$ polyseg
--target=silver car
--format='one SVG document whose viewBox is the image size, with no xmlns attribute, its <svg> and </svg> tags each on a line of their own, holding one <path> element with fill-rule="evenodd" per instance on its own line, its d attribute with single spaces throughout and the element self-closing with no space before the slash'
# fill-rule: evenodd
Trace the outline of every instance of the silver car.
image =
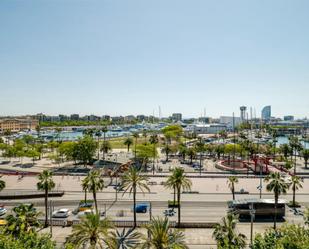
<svg viewBox="0 0 309 249">
<path fill-rule="evenodd" d="M 70 215 L 69 210 L 70 209 L 60 209 L 58 210 L 53 212 L 52 217 L 55 218 L 66 218 Z"/>
</svg>

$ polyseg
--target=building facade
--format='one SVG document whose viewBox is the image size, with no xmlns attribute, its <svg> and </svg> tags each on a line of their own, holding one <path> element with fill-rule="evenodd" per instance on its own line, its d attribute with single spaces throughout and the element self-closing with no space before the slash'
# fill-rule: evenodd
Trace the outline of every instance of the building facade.
<svg viewBox="0 0 309 249">
<path fill-rule="evenodd" d="M 261 116 L 262 120 L 270 120 L 271 118 L 271 106 L 266 106 L 262 109 Z"/>
<path fill-rule="evenodd" d="M 180 113 L 173 113 L 172 116 L 173 121 L 181 121 L 182 119 L 182 114 Z"/>
<path fill-rule="evenodd" d="M 18 118 L 6 118 L 4 119 L 0 119 L 0 132 L 4 132 L 4 131 L 8 130 L 12 132 L 17 132 L 25 130 L 33 130 L 39 125 L 39 121 L 35 119 L 30 119 L 24 118 L 26 119 Z"/>
<path fill-rule="evenodd" d="M 242 123 L 242 119 L 239 117 L 225 116 L 221 116 L 219 121 L 221 125 L 222 124 L 225 124 L 229 129 L 233 129 L 237 126 Z"/>
</svg>

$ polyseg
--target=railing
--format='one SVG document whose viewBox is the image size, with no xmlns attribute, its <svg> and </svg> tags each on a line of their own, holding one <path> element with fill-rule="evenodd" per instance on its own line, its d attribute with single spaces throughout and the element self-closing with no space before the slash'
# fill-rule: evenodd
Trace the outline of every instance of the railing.
<svg viewBox="0 0 309 249">
<path fill-rule="evenodd" d="M 213 228 L 219 223 L 209 222 L 182 222 L 181 224 L 181 228 Z M 72 220 L 64 219 L 51 219 L 53 220 L 48 220 L 48 225 L 52 224 L 54 226 L 60 226 L 65 227 L 80 224 L 81 220 L 76 219 Z M 110 222 L 116 227 L 133 227 L 135 222 L 131 221 L 125 221 L 118 220 Z M 150 221 L 137 221 L 136 223 L 137 227 L 142 227 L 148 224 L 149 224 Z M 178 226 L 176 221 L 170 221 L 170 227 L 174 228 Z M 43 224 L 45 223 L 45 219 L 39 219 L 39 222 Z"/>
<path fill-rule="evenodd" d="M 24 190 L 26 191 L 4 191 L 0 193 L 0 199 L 4 200 L 13 199 L 23 199 L 40 198 L 45 197 L 45 192 L 41 191 L 31 191 Z M 47 193 L 49 197 L 61 197 L 64 195 L 64 191 L 51 191 Z"/>
</svg>

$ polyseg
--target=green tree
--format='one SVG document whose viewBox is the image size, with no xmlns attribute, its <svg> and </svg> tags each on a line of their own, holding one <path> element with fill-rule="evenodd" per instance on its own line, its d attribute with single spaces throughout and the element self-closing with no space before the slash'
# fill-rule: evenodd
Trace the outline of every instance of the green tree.
<svg viewBox="0 0 309 249">
<path fill-rule="evenodd" d="M 108 153 L 108 152 L 112 150 L 112 149 L 111 145 L 109 141 L 103 141 L 102 145 L 101 146 L 101 150 L 104 154 L 104 155 Z"/>
<path fill-rule="evenodd" d="M 183 161 L 185 160 L 187 153 L 188 149 L 186 145 L 187 144 L 181 143 L 178 147 L 179 154 L 181 155 Z"/>
<path fill-rule="evenodd" d="M 169 154 L 171 153 L 172 149 L 170 145 L 166 143 L 166 145 L 165 143 L 162 149 L 162 152 L 165 153 L 166 157 L 166 162 L 168 162 L 169 158 Z"/>
<path fill-rule="evenodd" d="M 75 158 L 83 163 L 85 167 L 88 164 L 86 163 L 91 163 L 92 159 L 93 158 L 96 151 L 97 144 L 96 143 L 93 139 L 93 138 L 87 135 L 82 138 L 79 138 L 78 142 L 75 144 L 74 149 L 74 158 Z"/>
<path fill-rule="evenodd" d="M 59 145 L 58 150 L 59 155 L 63 158 L 64 156 L 66 160 L 69 161 L 74 159 L 74 150 L 78 149 L 74 146 L 76 146 L 76 143 L 72 142 L 63 142 Z"/>
<path fill-rule="evenodd" d="M 178 249 L 187 249 L 188 247 L 185 242 L 184 238 L 184 234 L 178 230 L 174 230 L 170 229 L 169 220 L 165 217 L 164 219 L 157 217 L 159 218 L 153 218 L 150 223 L 146 227 L 147 231 L 149 235 L 149 238 L 145 240 L 145 241 L 142 248 L 157 249 L 167 249 L 171 248 Z"/>
<path fill-rule="evenodd" d="M 29 233 L 24 232 L 24 233 L 19 234 L 18 238 L 14 237 L 13 235 L 9 235 L 5 233 L 0 233 L 0 248 L 3 249 L 52 249 L 56 249 L 55 242 L 50 239 L 50 235 L 48 234 L 39 234 L 35 232 L 27 232 Z"/>
<path fill-rule="evenodd" d="M 121 184 L 124 191 L 123 195 L 126 193 L 133 194 L 133 204 L 134 224 L 134 229 L 136 226 L 136 199 L 137 189 L 139 189 L 144 193 L 145 189 L 149 192 L 151 191 L 150 190 L 147 184 L 148 180 L 148 176 L 141 175 L 141 172 L 137 169 L 134 167 L 132 167 L 122 175 L 122 184 Z"/>
<path fill-rule="evenodd" d="M 215 229 L 213 233 L 213 238 L 216 240 L 218 249 L 242 249 L 246 247 L 246 238 L 245 234 L 237 233 L 236 229 L 236 225 L 238 220 L 238 217 L 231 213 L 230 212 L 227 216 L 222 218 L 222 223 L 215 226 Z"/>
<path fill-rule="evenodd" d="M 294 175 L 292 175 L 291 178 L 291 185 L 293 193 L 293 195 L 292 206 L 295 207 L 296 205 L 295 197 L 296 195 L 296 191 L 300 188 L 302 188 L 302 185 L 303 179 L 298 176 Z"/>
<path fill-rule="evenodd" d="M 25 152 L 25 156 L 30 157 L 28 158 L 32 158 L 33 164 L 34 166 L 34 163 L 35 159 L 39 157 L 40 155 L 40 153 L 34 149 L 30 149 L 26 151 Z"/>
<path fill-rule="evenodd" d="M 284 144 L 280 145 L 280 151 L 284 156 L 287 161 L 287 159 L 292 153 L 292 150 L 290 146 L 288 145 L 290 144 Z"/>
<path fill-rule="evenodd" d="M 38 178 L 39 182 L 37 184 L 37 189 L 45 192 L 45 225 L 43 226 L 47 227 L 48 225 L 48 192 L 52 190 L 55 186 L 55 183 L 52 178 L 53 174 L 51 171 L 45 170 L 43 172 L 39 174 Z"/>
<path fill-rule="evenodd" d="M 38 220 L 39 213 L 37 212 L 33 206 L 33 204 L 25 205 L 27 204 L 20 204 L 20 205 L 13 208 L 13 214 L 9 214 L 6 218 L 7 223 L 4 230 L 6 234 L 12 234 L 13 236 L 18 238 L 21 234 L 26 233 L 35 232 L 35 229 L 41 226 L 41 225 Z"/>
<path fill-rule="evenodd" d="M 190 160 L 190 164 L 194 163 L 193 162 L 193 158 L 194 159 L 197 153 L 196 154 L 196 149 L 193 147 L 189 147 L 187 150 L 187 155 L 189 156 Z"/>
<path fill-rule="evenodd" d="M 108 237 L 108 230 L 112 228 L 111 222 L 108 219 L 100 220 L 100 215 L 96 214 L 89 214 L 84 217 L 80 223 L 73 226 L 72 233 L 67 237 L 66 244 L 70 243 L 74 245 L 74 249 L 80 249 L 89 248 L 93 249 L 100 248 L 105 248 Z"/>
<path fill-rule="evenodd" d="M 122 231 L 115 229 L 117 230 L 111 231 L 111 232 L 107 241 L 108 246 L 107 249 L 133 249 L 137 248 L 140 244 L 142 236 L 141 233 L 138 232 L 132 228 L 126 230 L 124 227 Z"/>
<path fill-rule="evenodd" d="M 142 166 L 143 166 L 145 171 L 147 171 L 147 165 L 149 161 L 150 158 L 156 158 L 157 156 L 157 152 L 155 149 L 155 145 L 151 144 L 141 144 L 137 146 L 137 159 L 140 159 L 142 162 Z"/>
<path fill-rule="evenodd" d="M 269 229 L 263 234 L 256 234 L 252 247 L 252 249 L 273 249 L 271 248 L 278 249 L 305 249 L 309 248 L 309 230 L 302 226 L 294 224 L 290 224 L 286 223 L 288 224 L 284 224 L 279 228 L 277 230 Z"/>
<path fill-rule="evenodd" d="M 96 197 L 97 192 L 103 190 L 104 186 L 104 181 L 102 177 L 101 176 L 101 172 L 98 170 L 91 170 L 88 174 L 86 178 L 84 180 L 82 184 L 84 184 L 88 183 L 88 187 L 87 189 L 92 192 L 95 205 L 96 214 L 98 214 L 97 198 Z"/>
<path fill-rule="evenodd" d="M 133 143 L 133 139 L 131 137 L 127 137 L 124 142 L 125 143 L 123 144 L 127 146 L 127 150 L 129 153 L 130 147 Z"/>
<path fill-rule="evenodd" d="M 238 178 L 235 176 L 229 176 L 228 179 L 228 186 L 230 189 L 232 193 L 233 199 L 234 201 L 235 199 L 235 184 L 239 183 L 238 182 Z"/>
<path fill-rule="evenodd" d="M 267 182 L 268 183 L 266 187 L 267 191 L 272 192 L 274 193 L 275 205 L 274 225 L 274 229 L 276 229 L 277 211 L 277 207 L 279 196 L 282 194 L 286 194 L 287 191 L 289 187 L 289 185 L 282 177 L 279 172 L 273 172 L 265 178 L 265 182 Z"/>
<path fill-rule="evenodd" d="M 172 139 L 176 140 L 177 141 L 179 140 L 181 135 L 183 134 L 183 130 L 181 126 L 177 125 L 171 125 L 164 127 L 162 130 L 162 132 L 167 140 L 168 144 L 170 144 Z"/>
<path fill-rule="evenodd" d="M 170 181 L 171 182 L 166 183 L 166 186 L 169 188 L 175 188 L 177 194 L 178 214 L 178 227 L 182 226 L 181 225 L 181 194 L 182 190 L 190 190 L 192 185 L 192 183 L 190 179 L 185 175 L 184 170 L 184 169 L 178 167 L 174 168 L 174 169 L 172 173 L 172 177 Z"/>
</svg>

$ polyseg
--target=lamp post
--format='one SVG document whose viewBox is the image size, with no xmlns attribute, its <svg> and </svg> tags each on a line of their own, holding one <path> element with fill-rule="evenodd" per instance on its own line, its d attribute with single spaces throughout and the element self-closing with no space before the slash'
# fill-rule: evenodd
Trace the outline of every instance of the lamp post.
<svg viewBox="0 0 309 249">
<path fill-rule="evenodd" d="M 256 211 L 253 206 L 253 203 L 251 203 L 250 208 L 251 223 L 250 236 L 250 246 L 252 249 L 253 241 L 253 219 L 254 221 Z"/>
</svg>

